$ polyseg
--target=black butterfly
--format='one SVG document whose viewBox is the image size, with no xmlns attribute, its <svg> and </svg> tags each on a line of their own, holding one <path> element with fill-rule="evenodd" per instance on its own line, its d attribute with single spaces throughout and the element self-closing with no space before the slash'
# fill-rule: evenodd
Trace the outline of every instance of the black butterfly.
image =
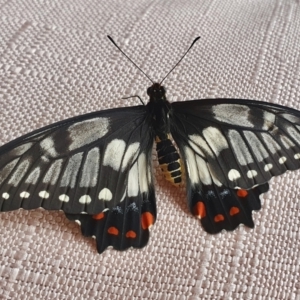
<svg viewBox="0 0 300 300">
<path fill-rule="evenodd" d="M 274 176 L 300 168 L 300 112 L 290 108 L 264 102 L 236 99 L 211 99 L 169 103 L 166 99 L 164 87 L 159 83 L 155 83 L 147 90 L 150 100 L 146 105 L 113 109 L 91 113 L 53 124 L 16 139 L 0 148 L 0 198 L 1 212 L 22 208 L 31 209 L 42 207 L 48 210 L 63 210 L 68 218 L 81 224 L 82 232 L 85 236 L 94 236 L 97 241 L 97 248 L 100 254 L 109 246 L 122 251 L 130 247 L 140 248 L 145 246 L 149 237 L 149 228 L 154 224 L 156 217 L 155 196 L 152 175 L 151 153 L 154 139 L 156 142 L 159 162 L 165 177 L 175 185 L 180 185 L 182 178 L 182 166 L 186 173 L 188 206 L 191 212 L 199 218 L 205 230 L 210 233 L 217 233 L 223 229 L 233 230 L 241 223 L 253 228 L 252 211 L 259 210 L 261 206 L 259 196 L 268 190 L 268 181 Z M 178 153 L 170 139 L 171 135 L 175 141 L 182 156 L 183 166 Z"/>
</svg>

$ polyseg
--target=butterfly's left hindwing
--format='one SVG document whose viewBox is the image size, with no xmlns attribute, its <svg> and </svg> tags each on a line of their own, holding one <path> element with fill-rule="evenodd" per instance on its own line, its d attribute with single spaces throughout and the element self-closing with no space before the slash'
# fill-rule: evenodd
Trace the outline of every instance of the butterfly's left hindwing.
<svg viewBox="0 0 300 300">
<path fill-rule="evenodd" d="M 153 138 L 145 105 L 126 108 L 107 110 L 69 119 L 46 127 L 24 136 L 0 148 L 0 205 L 2 212 L 19 208 L 30 209 L 41 207 L 51 210 L 59 209 L 70 214 L 76 214 L 84 212 L 94 215 L 106 209 L 111 209 L 121 202 L 140 201 L 147 198 L 153 187 L 151 176 L 151 165 L 150 161 Z"/>
<path fill-rule="evenodd" d="M 147 244 L 149 237 L 149 227 L 154 224 L 156 217 L 156 210 L 154 190 L 152 188 L 146 198 L 136 198 L 129 201 L 123 201 L 113 208 L 105 211 L 93 216 L 86 214 L 66 214 L 67 218 L 80 224 L 83 236 L 92 237 L 96 238 L 97 249 L 100 254 L 108 247 L 111 246 L 115 249 L 120 250 L 125 250 L 130 247 L 141 248 Z"/>
</svg>

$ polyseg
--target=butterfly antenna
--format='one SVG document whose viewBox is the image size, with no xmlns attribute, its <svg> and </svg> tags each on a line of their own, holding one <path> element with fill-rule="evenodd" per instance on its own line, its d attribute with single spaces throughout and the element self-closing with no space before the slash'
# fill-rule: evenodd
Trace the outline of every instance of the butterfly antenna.
<svg viewBox="0 0 300 300">
<path fill-rule="evenodd" d="M 182 60 L 187 54 L 193 46 L 200 38 L 200 36 L 199 36 L 197 37 L 196 37 L 188 49 L 181 58 L 175 65 L 167 74 L 160 83 L 161 86 L 162 83 L 168 76 L 179 64 Z"/>
<path fill-rule="evenodd" d="M 108 38 L 115 46 L 135 67 L 142 73 L 154 84 L 154 82 L 140 67 L 129 57 L 125 54 L 125 52 L 121 50 L 121 49 L 109 35 L 107 35 Z"/>
</svg>

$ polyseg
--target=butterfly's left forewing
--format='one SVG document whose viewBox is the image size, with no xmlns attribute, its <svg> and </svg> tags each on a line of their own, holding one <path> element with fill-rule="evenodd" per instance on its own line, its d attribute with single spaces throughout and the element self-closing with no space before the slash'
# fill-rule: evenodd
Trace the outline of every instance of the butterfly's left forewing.
<svg viewBox="0 0 300 300">
<path fill-rule="evenodd" d="M 67 213 L 75 214 L 85 212 L 89 214 L 96 214 L 106 209 L 114 208 L 119 202 L 139 196 L 147 197 L 149 191 L 152 187 L 151 172 L 148 167 L 153 141 L 149 122 L 147 120 L 147 112 L 144 106 L 136 106 L 127 108 L 108 110 L 77 117 L 54 124 L 22 137 L 0 148 L 0 205 L 2 212 L 19 208 L 30 209 L 41 207 L 51 210 L 60 209 Z"/>
</svg>

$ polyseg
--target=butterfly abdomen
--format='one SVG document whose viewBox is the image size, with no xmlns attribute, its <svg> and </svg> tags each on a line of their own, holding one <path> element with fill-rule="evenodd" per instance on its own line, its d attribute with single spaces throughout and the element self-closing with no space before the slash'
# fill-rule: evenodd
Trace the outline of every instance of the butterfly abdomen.
<svg viewBox="0 0 300 300">
<path fill-rule="evenodd" d="M 169 181 L 175 186 L 179 186 L 182 180 L 182 175 L 180 157 L 177 151 L 172 142 L 168 137 L 165 139 L 161 139 L 158 137 L 156 137 L 156 149 L 158 156 L 158 160 L 162 171 L 165 178 Z"/>
</svg>

